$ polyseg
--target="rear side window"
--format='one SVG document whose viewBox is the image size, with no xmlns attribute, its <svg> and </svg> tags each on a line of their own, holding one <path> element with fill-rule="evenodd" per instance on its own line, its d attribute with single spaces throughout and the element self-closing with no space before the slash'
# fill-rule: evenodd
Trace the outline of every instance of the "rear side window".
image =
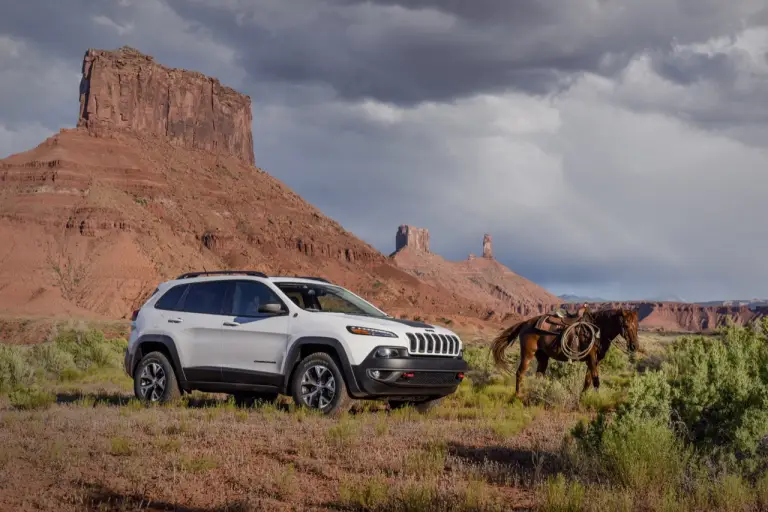
<svg viewBox="0 0 768 512">
<path fill-rule="evenodd" d="M 226 292 L 231 282 L 226 280 L 214 281 L 194 283 L 189 285 L 189 289 L 183 302 L 181 310 L 185 312 L 218 315 L 222 314 L 222 309 Z"/>
<path fill-rule="evenodd" d="M 156 309 L 167 310 L 178 310 L 179 301 L 183 295 L 184 292 L 189 285 L 187 284 L 181 284 L 173 287 L 164 294 L 157 302 L 155 306 Z"/>
</svg>

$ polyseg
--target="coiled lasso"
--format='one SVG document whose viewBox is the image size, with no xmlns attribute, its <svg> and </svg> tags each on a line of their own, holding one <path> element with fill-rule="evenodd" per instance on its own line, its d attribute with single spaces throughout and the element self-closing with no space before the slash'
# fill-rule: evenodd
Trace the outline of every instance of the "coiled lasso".
<svg viewBox="0 0 768 512">
<path fill-rule="evenodd" d="M 587 322 L 576 322 L 576 323 L 569 325 L 563 333 L 561 339 L 562 350 L 565 356 L 568 357 L 569 361 L 579 360 L 590 352 L 595 344 L 600 335 L 599 328 L 594 324 Z M 585 349 L 578 351 L 574 351 L 566 340 L 573 329 L 581 325 L 586 326 L 590 332 L 590 341 L 588 345 Z"/>
</svg>

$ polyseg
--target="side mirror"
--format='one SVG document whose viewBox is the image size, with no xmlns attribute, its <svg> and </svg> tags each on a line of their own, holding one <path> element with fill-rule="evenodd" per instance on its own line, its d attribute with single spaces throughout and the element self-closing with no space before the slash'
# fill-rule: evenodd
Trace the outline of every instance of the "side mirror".
<svg viewBox="0 0 768 512">
<path fill-rule="evenodd" d="M 267 303 L 260 306 L 258 311 L 261 313 L 274 314 L 280 314 L 284 312 L 282 305 L 278 303 Z"/>
</svg>

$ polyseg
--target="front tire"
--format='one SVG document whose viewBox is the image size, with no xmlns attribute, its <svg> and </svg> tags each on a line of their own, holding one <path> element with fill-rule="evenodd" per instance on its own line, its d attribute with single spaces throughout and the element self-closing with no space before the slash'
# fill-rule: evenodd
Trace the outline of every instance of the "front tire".
<svg viewBox="0 0 768 512">
<path fill-rule="evenodd" d="M 181 395 L 173 366 L 163 352 L 154 351 L 144 356 L 136 367 L 133 374 L 134 384 L 134 394 L 138 399 L 148 403 L 166 403 L 178 399 Z"/>
<path fill-rule="evenodd" d="M 328 353 L 318 352 L 310 355 L 300 362 L 291 380 L 291 393 L 296 405 L 300 407 L 306 407 L 318 410 L 325 415 L 337 415 L 349 409 L 350 401 L 345 382 L 342 374 L 333 358 Z"/>
</svg>

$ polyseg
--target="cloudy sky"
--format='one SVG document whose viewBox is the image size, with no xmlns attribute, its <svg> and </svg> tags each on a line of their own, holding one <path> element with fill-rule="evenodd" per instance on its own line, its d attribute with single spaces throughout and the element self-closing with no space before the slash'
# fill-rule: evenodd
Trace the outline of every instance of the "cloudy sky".
<svg viewBox="0 0 768 512">
<path fill-rule="evenodd" d="M 0 156 L 31 148 L 59 129 L 76 124 L 81 61 L 85 49 L 132 45 L 167 65 L 201 70 L 252 96 L 256 162 L 382 252 L 392 252 L 397 225 L 404 223 L 430 228 L 432 250 L 454 260 L 480 251 L 483 233 L 493 234 L 495 256 L 512 269 L 556 292 L 629 299 L 674 294 L 687 300 L 768 297 L 768 4 L 763 0 L 471 0 L 0 0 Z"/>
</svg>

